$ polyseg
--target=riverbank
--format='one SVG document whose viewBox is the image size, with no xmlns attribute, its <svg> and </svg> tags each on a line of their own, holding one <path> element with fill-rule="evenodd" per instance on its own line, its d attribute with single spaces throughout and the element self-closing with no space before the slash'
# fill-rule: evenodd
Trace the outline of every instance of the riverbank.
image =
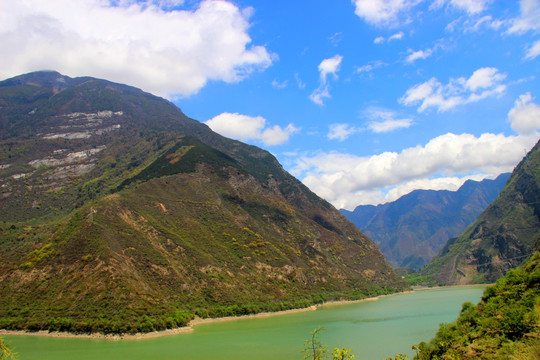
<svg viewBox="0 0 540 360">
<path fill-rule="evenodd" d="M 315 311 L 320 308 L 349 304 L 380 300 L 382 298 L 413 293 L 412 292 L 440 288 L 436 287 L 427 288 L 418 288 L 411 291 L 407 291 L 374 297 L 356 300 L 343 300 L 331 301 L 311 306 L 306 308 L 285 310 L 274 312 L 265 312 L 254 314 L 216 318 L 196 318 L 190 321 L 187 327 L 157 331 L 147 333 L 125 334 L 120 335 L 116 334 L 103 334 L 99 333 L 85 334 L 78 334 L 63 332 L 49 332 L 45 330 L 35 332 L 0 330 L 0 336 L 34 336 L 64 338 L 99 339 L 110 340 L 137 340 L 157 338 L 193 332 L 195 326 L 219 322 L 223 322 L 254 318 L 263 318 L 305 312 Z M 466 286 L 487 286 L 485 285 L 463 285 Z M 456 286 L 448 286 L 449 288 Z"/>
<path fill-rule="evenodd" d="M 174 329 L 170 329 L 146 333 L 126 334 L 104 334 L 100 333 L 82 334 L 77 334 L 65 332 L 50 332 L 46 330 L 32 332 L 22 331 L 0 330 L 0 336 L 39 336 L 44 337 L 67 338 L 95 339 L 116 340 L 138 340 L 156 338 L 180 334 L 193 332 L 196 325 L 207 324 L 253 318 L 263 318 L 311 311 L 315 311 L 319 307 L 329 303 L 314 305 L 307 308 L 285 310 L 274 312 L 265 312 L 254 314 L 216 318 L 201 318 L 197 317 L 189 322 L 188 326 Z M 379 298 L 372 298 L 361 300 L 366 301 L 376 300 Z"/>
</svg>

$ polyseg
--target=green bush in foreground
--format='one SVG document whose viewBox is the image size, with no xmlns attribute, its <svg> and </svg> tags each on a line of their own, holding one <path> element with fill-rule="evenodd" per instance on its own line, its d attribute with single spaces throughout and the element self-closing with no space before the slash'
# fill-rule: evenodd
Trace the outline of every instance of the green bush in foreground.
<svg viewBox="0 0 540 360">
<path fill-rule="evenodd" d="M 4 339 L 0 337 L 0 360 L 13 360 L 17 359 L 17 355 L 13 350 L 9 348 L 8 344 L 5 343 Z"/>
<path fill-rule="evenodd" d="M 442 324 L 435 337 L 428 343 L 423 343 L 414 346 L 421 351 L 414 357 L 419 360 L 430 359 L 540 359 L 540 252 L 537 251 L 531 259 L 522 267 L 510 271 L 493 286 L 486 289 L 480 303 L 476 306 L 470 303 L 464 303 L 459 318 L 451 324 Z"/>
</svg>

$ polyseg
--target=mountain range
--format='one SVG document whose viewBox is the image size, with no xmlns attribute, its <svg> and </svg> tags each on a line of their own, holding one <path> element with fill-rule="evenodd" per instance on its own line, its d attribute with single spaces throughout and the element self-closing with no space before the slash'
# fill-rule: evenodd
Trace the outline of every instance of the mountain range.
<svg viewBox="0 0 540 360">
<path fill-rule="evenodd" d="M 339 210 L 351 221 L 378 245 L 391 265 L 395 267 L 403 267 L 418 270 L 427 264 L 445 245 L 449 239 L 459 236 L 482 212 L 498 195 L 505 185 L 511 173 L 499 175 L 495 180 L 487 179 L 480 181 L 467 180 L 457 191 L 437 190 L 415 190 L 395 201 L 375 206 L 371 205 L 357 206 L 353 211 Z"/>
<path fill-rule="evenodd" d="M 516 167 L 504 188 L 499 195 L 459 237 L 450 239 L 436 257 L 423 269 L 419 273 L 421 279 L 428 283 L 451 284 L 492 283 L 504 275 L 507 271 L 520 265 L 538 248 L 540 236 L 540 141 L 533 148 Z"/>
<path fill-rule="evenodd" d="M 269 152 L 219 135 L 200 122 L 189 118 L 171 102 L 132 87 L 89 77 L 71 78 L 52 71 L 26 74 L 0 82 L 0 294 L 0 328 L 13 329 L 117 333 L 153 331 L 185 325 L 191 318 L 236 315 L 301 307 L 331 299 L 357 299 L 371 295 L 402 290 L 407 286 L 393 271 L 376 245 L 330 204 L 317 196 L 283 169 Z"/>
</svg>

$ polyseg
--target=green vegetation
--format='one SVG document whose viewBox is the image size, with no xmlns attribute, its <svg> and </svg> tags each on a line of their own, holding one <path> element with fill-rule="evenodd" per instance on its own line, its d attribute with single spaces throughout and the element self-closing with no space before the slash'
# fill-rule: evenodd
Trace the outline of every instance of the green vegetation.
<svg viewBox="0 0 540 360">
<path fill-rule="evenodd" d="M 435 337 L 428 343 L 421 343 L 415 347 L 420 351 L 415 358 L 420 360 L 429 359 L 540 359 L 540 252 L 537 251 L 531 259 L 522 267 L 510 271 L 493 286 L 489 287 L 485 292 L 481 302 L 476 306 L 470 303 L 465 303 L 457 320 L 450 324 L 442 324 Z"/>
<path fill-rule="evenodd" d="M 319 340 L 319 336 L 322 331 L 327 329 L 319 327 L 311 332 L 311 338 L 304 341 L 304 347 L 303 351 L 304 355 L 303 360 L 321 360 L 325 359 L 328 352 L 328 347 Z M 355 359 L 355 356 L 352 352 L 352 350 L 344 347 L 342 348 L 337 348 L 336 346 L 333 350 L 331 359 L 336 360 L 350 360 Z"/>
<path fill-rule="evenodd" d="M 520 265 L 533 253 L 535 244 L 540 237 L 540 143 L 539 141 L 515 169 L 498 198 L 457 238 L 451 239 L 429 265 L 420 271 L 419 275 L 428 277 L 427 283 L 446 284 L 492 283 L 504 275 L 507 271 Z"/>
<path fill-rule="evenodd" d="M 0 329 L 119 333 L 147 332 L 183 326 L 195 317 L 218 317 L 299 308 L 334 299 L 356 299 L 401 290 L 407 285 L 397 277 L 373 244 L 331 205 L 319 198 L 283 169 L 274 157 L 264 150 L 222 137 L 204 125 L 188 118 L 170 102 L 130 87 L 90 78 L 64 79 L 65 86 L 55 93 L 51 86 L 61 74 L 49 72 L 28 74 L 0 85 L 1 122 L 10 126 L 0 128 L 0 162 L 10 166 L 0 169 L 3 201 L 0 205 Z M 83 136 L 67 137 L 65 133 L 78 134 Z"/>
<path fill-rule="evenodd" d="M 15 360 L 17 359 L 17 355 L 9 346 L 9 344 L 6 344 L 3 338 L 0 337 L 0 360 Z"/>
</svg>

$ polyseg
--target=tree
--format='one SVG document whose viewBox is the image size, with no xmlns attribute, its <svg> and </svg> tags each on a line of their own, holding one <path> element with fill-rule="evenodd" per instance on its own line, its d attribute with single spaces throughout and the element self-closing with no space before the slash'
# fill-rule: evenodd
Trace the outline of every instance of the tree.
<svg viewBox="0 0 540 360">
<path fill-rule="evenodd" d="M 304 341 L 304 349 L 303 351 L 305 354 L 303 359 L 321 360 L 325 358 L 328 350 L 326 346 L 319 340 L 319 334 L 326 329 L 320 327 L 312 331 L 310 339 Z M 352 350 L 344 347 L 340 349 L 336 347 L 333 350 L 331 360 L 351 360 L 355 359 L 355 355 L 352 352 Z"/>
<path fill-rule="evenodd" d="M 327 329 L 319 327 L 312 331 L 311 335 L 311 339 L 305 340 L 304 343 L 304 349 L 303 351 L 305 354 L 303 359 L 305 360 L 309 359 L 318 360 L 322 360 L 327 352 L 327 347 L 318 339 L 320 332 Z"/>
<path fill-rule="evenodd" d="M 0 337 L 0 360 L 13 360 L 17 359 L 17 355 L 13 350 L 9 348 L 8 344 L 5 343 L 4 339 Z"/>
<path fill-rule="evenodd" d="M 351 360 L 355 359 L 355 355 L 353 354 L 351 349 L 343 348 L 340 349 L 335 347 L 332 355 L 332 359 L 335 360 Z"/>
</svg>

